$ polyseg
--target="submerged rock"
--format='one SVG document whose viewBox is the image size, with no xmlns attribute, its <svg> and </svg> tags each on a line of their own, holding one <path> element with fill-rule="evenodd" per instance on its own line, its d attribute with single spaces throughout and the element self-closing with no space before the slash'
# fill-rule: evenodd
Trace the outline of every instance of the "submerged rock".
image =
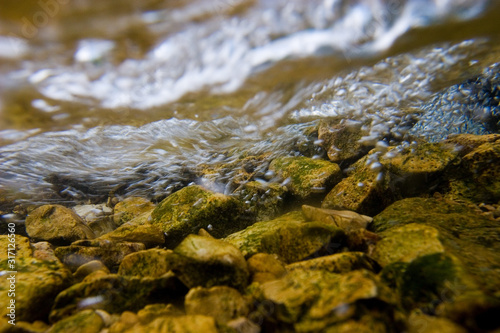
<svg viewBox="0 0 500 333">
<path fill-rule="evenodd" d="M 249 274 L 247 264 L 241 252 L 234 246 L 221 240 L 195 235 L 189 235 L 173 250 L 178 256 L 174 272 L 185 285 L 190 288 L 200 286 L 209 288 L 218 285 L 224 285 L 240 289 L 245 287 L 248 283 Z"/>
<path fill-rule="evenodd" d="M 142 243 L 148 248 L 156 246 L 162 246 L 165 242 L 165 238 L 164 234 L 157 226 L 149 224 L 135 224 L 133 220 L 123 224 L 116 229 L 98 238 L 97 240 L 108 240 L 114 242 L 129 242 Z"/>
<path fill-rule="evenodd" d="M 98 271 L 102 271 L 103 273 L 108 274 L 110 273 L 109 269 L 100 261 L 96 260 L 94 260 L 80 266 L 73 274 L 74 279 L 79 282 L 81 282 L 84 278 L 93 273 Z"/>
<path fill-rule="evenodd" d="M 302 205 L 302 211 L 305 217 L 309 221 L 319 221 L 324 223 L 331 224 L 343 230 L 348 231 L 352 231 L 362 229 L 366 229 L 367 225 L 373 220 L 370 216 L 362 215 L 352 211 L 342 211 L 326 209 L 317 208 L 306 205 Z"/>
<path fill-rule="evenodd" d="M 113 219 L 115 223 L 119 226 L 129 221 L 138 216 L 147 212 L 152 212 L 155 206 L 152 202 L 144 198 L 138 197 L 129 197 L 120 202 L 115 205 Z"/>
<path fill-rule="evenodd" d="M 3 295 L 0 298 L 0 313 L 2 320 L 9 318 L 6 316 L 10 311 L 8 308 L 11 299 L 15 300 L 15 317 L 16 321 L 25 321 L 46 320 L 55 297 L 58 293 L 69 286 L 72 277 L 70 271 L 55 258 L 49 260 L 37 259 L 33 255 L 28 238 L 16 235 L 15 238 L 15 263 L 9 262 L 8 249 L 8 244 L 12 244 L 7 235 L 0 235 L 0 245 L 3 250 L 0 254 L 0 270 L 7 273 L 0 280 L 0 293 Z M 14 291 L 10 291 L 12 283 L 15 286 Z M 13 293 L 12 297 L 8 297 L 8 293 Z M 17 273 L 8 273 L 12 271 L 17 271 Z"/>
<path fill-rule="evenodd" d="M 108 207 L 104 204 L 97 204 L 93 205 L 78 205 L 72 208 L 84 221 L 86 225 L 90 227 L 96 236 L 99 236 L 115 229 L 116 226 L 112 219 L 113 209 Z"/>
<path fill-rule="evenodd" d="M 152 219 L 151 223 L 159 228 L 166 233 L 166 243 L 167 247 L 172 248 L 179 244 L 186 236 L 192 233 L 195 234 L 202 228 L 209 230 L 214 237 L 223 237 L 235 231 L 240 230 L 246 226 L 246 222 L 241 217 L 243 210 L 242 204 L 235 198 L 207 190 L 197 185 L 191 185 L 169 196 L 160 203 L 154 210 L 151 215 Z"/>
<path fill-rule="evenodd" d="M 286 186 L 282 186 L 281 184 L 261 181 L 252 181 L 242 185 L 240 190 L 236 191 L 240 199 L 248 207 L 247 212 L 255 216 L 255 220 L 258 221 L 268 220 L 277 216 L 281 211 L 284 205 L 284 201 L 287 190 Z"/>
<path fill-rule="evenodd" d="M 321 140 L 321 146 L 326 150 L 329 160 L 335 163 L 339 163 L 344 162 L 351 163 L 353 162 L 368 152 L 369 147 L 365 146 L 360 143 L 360 140 L 363 135 L 361 128 L 362 123 L 361 122 L 349 127 L 347 122 L 330 122 L 322 120 L 319 125 L 318 132 L 318 139 Z"/>
<path fill-rule="evenodd" d="M 269 170 L 275 172 L 280 178 L 290 180 L 288 186 L 292 194 L 304 199 L 309 197 L 314 194 L 323 193 L 340 181 L 342 177 L 342 173 L 338 165 L 324 160 L 308 158 L 309 157 L 281 157 L 273 160 L 269 166 Z"/>
<path fill-rule="evenodd" d="M 339 250 L 344 242 L 345 234 L 342 230 L 332 225 L 318 222 L 306 222 L 300 212 L 292 212 L 270 221 L 258 222 L 251 226 L 243 230 L 230 235 L 225 238 L 226 241 L 236 246 L 247 258 L 258 253 L 262 253 L 277 254 L 282 261 L 286 263 L 292 263 L 323 252 L 334 252 Z"/>
<path fill-rule="evenodd" d="M 128 254 L 122 261 L 119 267 L 118 272 L 119 275 L 139 276 L 143 277 L 147 276 L 152 277 L 159 277 L 170 271 L 174 266 L 171 259 L 173 252 L 172 250 L 156 249 L 151 249 Z"/>
<path fill-rule="evenodd" d="M 26 230 L 29 236 L 38 240 L 43 240 L 58 244 L 69 244 L 75 241 L 85 239 L 91 239 L 95 238 L 95 234 L 83 221 L 75 212 L 68 208 L 58 205 L 44 205 L 32 211 L 26 219 Z"/>
<path fill-rule="evenodd" d="M 248 267 L 251 274 L 252 282 L 262 283 L 280 278 L 286 274 L 286 269 L 284 265 L 278 258 L 276 254 L 258 253 L 250 257 L 247 261 Z"/>
<path fill-rule="evenodd" d="M 76 332 L 95 333 L 99 333 L 104 326 L 104 322 L 102 318 L 93 310 L 84 310 L 73 315 L 69 317 L 63 319 L 59 321 L 50 328 L 46 333 L 55 333 Z"/>
<path fill-rule="evenodd" d="M 346 273 L 355 270 L 363 269 L 376 272 L 380 269 L 378 263 L 365 254 L 358 252 L 345 252 L 298 262 L 286 266 L 286 270 L 289 272 L 296 270 L 302 270 L 315 271 L 317 270 L 326 271 L 339 274 Z"/>
<path fill-rule="evenodd" d="M 112 326 L 109 331 L 111 333 L 140 333 L 163 332 L 188 333 L 218 333 L 218 332 L 214 318 L 208 316 L 198 315 L 186 315 L 182 316 L 170 316 L 160 317 L 146 323 L 118 323 Z"/>
</svg>

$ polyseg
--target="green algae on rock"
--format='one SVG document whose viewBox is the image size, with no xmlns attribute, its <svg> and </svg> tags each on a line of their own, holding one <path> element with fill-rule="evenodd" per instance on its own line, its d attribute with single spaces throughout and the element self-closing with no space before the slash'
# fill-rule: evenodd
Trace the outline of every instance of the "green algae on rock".
<svg viewBox="0 0 500 333">
<path fill-rule="evenodd" d="M 129 197 L 120 202 L 115 205 L 113 218 L 115 223 L 119 226 L 146 212 L 152 212 L 155 206 L 152 202 L 144 198 L 138 197 Z"/>
<path fill-rule="evenodd" d="M 74 332 L 95 333 L 99 333 L 104 326 L 104 323 L 101 317 L 93 310 L 84 310 L 73 315 L 69 317 L 63 319 L 54 324 L 46 333 L 59 333 Z"/>
<path fill-rule="evenodd" d="M 171 250 L 157 249 L 150 249 L 129 254 L 122 260 L 118 270 L 118 274 L 121 275 L 159 277 L 170 271 L 174 266 L 171 260 L 168 259 L 175 253 Z"/>
<path fill-rule="evenodd" d="M 61 291 L 69 286 L 72 277 L 70 271 L 56 259 L 50 260 L 41 260 L 33 256 L 28 238 L 17 235 L 15 237 L 16 252 L 15 265 L 15 295 L 16 317 L 16 321 L 25 321 L 46 320 L 53 302 L 55 296 Z M 4 276 L 0 281 L 0 291 L 3 296 L 0 299 L 0 314 L 2 318 L 7 318 L 6 315 L 9 311 L 8 307 L 11 298 L 7 297 L 9 292 L 10 280 L 6 280 L 8 276 Z M 0 270 L 8 272 L 13 270 L 9 265 L 7 254 L 8 245 L 10 242 L 8 236 L 4 235 L 0 235 L 0 244 L 4 250 L 0 255 Z"/>
<path fill-rule="evenodd" d="M 284 264 L 281 262 L 276 254 L 258 253 L 249 258 L 247 261 L 248 267 L 251 274 L 252 283 L 255 282 L 262 283 L 280 278 L 286 274 L 286 270 Z"/>
<path fill-rule="evenodd" d="M 378 264 L 375 261 L 365 254 L 360 252 L 345 252 L 293 263 L 286 266 L 286 270 L 289 272 L 296 270 L 307 270 L 311 271 L 320 270 L 340 274 L 346 273 L 354 270 L 365 269 L 374 272 L 378 272 L 380 268 Z"/>
<path fill-rule="evenodd" d="M 44 240 L 58 244 L 69 244 L 75 241 L 85 239 L 91 239 L 95 238 L 95 234 L 83 221 L 75 212 L 68 208 L 58 205 L 44 205 L 32 211 L 26 219 L 26 231 L 30 237 L 40 240 Z"/>
<path fill-rule="evenodd" d="M 342 211 L 327 209 L 318 208 L 307 205 L 302 205 L 302 211 L 305 217 L 309 221 L 317 221 L 333 225 L 343 230 L 348 231 L 352 231 L 362 229 L 366 229 L 367 225 L 373 220 L 370 216 L 362 215 L 352 211 Z"/>
<path fill-rule="evenodd" d="M 241 219 L 243 208 L 242 204 L 235 198 L 207 190 L 197 185 L 191 185 L 180 190 L 172 194 L 162 201 L 153 211 L 151 215 L 152 219 L 151 223 L 157 226 L 166 233 L 166 243 L 167 247 L 172 248 L 179 244 L 184 238 L 191 233 L 196 234 L 201 228 L 208 229 L 213 236 L 219 238 L 241 229 L 245 227 L 247 222 Z"/>
<path fill-rule="evenodd" d="M 323 250 L 328 251 L 335 251 L 340 249 L 344 241 L 345 233 L 340 229 L 334 226 L 328 224 L 317 222 L 306 222 L 301 212 L 291 212 L 270 221 L 258 222 L 243 230 L 230 235 L 225 238 L 226 241 L 236 246 L 247 258 L 257 253 L 264 253 L 277 254 L 282 261 L 286 263 L 292 263 L 306 258 L 312 255 L 319 253 Z"/>
<path fill-rule="evenodd" d="M 185 306 L 186 314 L 191 315 L 207 315 L 213 317 L 217 323 L 222 324 L 226 323 L 233 319 L 240 317 L 248 316 L 249 310 L 249 305 L 248 300 L 241 295 L 237 290 L 226 286 L 213 286 L 215 287 L 207 288 L 197 287 L 190 290 L 186 296 L 185 301 Z"/>
<path fill-rule="evenodd" d="M 158 226 L 153 225 L 149 224 L 135 224 L 134 221 L 136 220 L 132 220 L 123 224 L 116 229 L 96 239 L 99 240 L 108 240 L 114 242 L 131 242 L 142 243 L 148 248 L 156 246 L 162 246 L 165 242 L 165 238 L 164 233 L 160 230 Z"/>
<path fill-rule="evenodd" d="M 357 126 L 348 126 L 344 123 L 330 122 L 323 120 L 319 122 L 318 135 L 318 139 L 322 141 L 321 146 L 326 150 L 329 160 L 335 163 L 346 162 L 351 163 L 362 156 L 363 154 L 367 153 L 370 148 L 363 145 L 359 142 L 363 134 L 361 130 L 361 123 Z"/>
<path fill-rule="evenodd" d="M 74 279 L 78 282 L 81 282 L 84 278 L 93 273 L 99 271 L 101 271 L 106 274 L 110 274 L 110 273 L 109 269 L 100 261 L 98 260 L 94 260 L 80 266 L 73 274 Z"/>
<path fill-rule="evenodd" d="M 184 315 L 182 316 L 166 316 L 157 318 L 147 323 L 139 323 L 120 325 L 121 323 L 116 324 L 110 328 L 109 333 L 148 333 L 155 332 L 178 333 L 219 333 L 214 318 L 208 316 L 198 315 Z"/>
<path fill-rule="evenodd" d="M 338 165 L 324 160 L 308 158 L 309 157 L 281 157 L 273 160 L 269 166 L 269 170 L 274 171 L 277 175 L 283 179 L 290 179 L 289 187 L 292 194 L 297 196 L 303 199 L 307 198 L 316 193 L 322 193 L 326 191 L 341 180 L 342 176 L 342 172 Z"/>
<path fill-rule="evenodd" d="M 190 288 L 200 286 L 209 288 L 218 285 L 224 285 L 240 289 L 244 288 L 248 284 L 249 274 L 247 264 L 241 252 L 233 245 L 224 241 L 196 235 L 189 235 L 173 250 L 177 256 L 176 266 L 174 272 L 185 285 Z"/>
<path fill-rule="evenodd" d="M 249 213 L 255 216 L 255 220 L 258 221 L 268 220 L 277 216 L 281 211 L 284 205 L 285 197 L 288 189 L 280 184 L 268 182 L 251 181 L 242 185 L 240 190 L 236 191 L 239 197 L 245 204 L 248 208 L 245 213 L 245 214 Z"/>
</svg>

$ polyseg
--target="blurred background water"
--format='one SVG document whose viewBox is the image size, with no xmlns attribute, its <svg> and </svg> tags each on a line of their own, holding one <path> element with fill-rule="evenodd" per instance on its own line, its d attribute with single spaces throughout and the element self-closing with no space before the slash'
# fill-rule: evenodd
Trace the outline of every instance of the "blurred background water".
<svg viewBox="0 0 500 333">
<path fill-rule="evenodd" d="M 192 181 L 197 166 L 236 162 L 241 156 L 267 153 L 268 159 L 278 155 L 297 154 L 297 141 L 308 141 L 303 130 L 320 119 L 340 118 L 363 127 L 363 144 L 370 145 L 382 140 L 389 144 L 397 144 L 415 138 L 438 141 L 453 133 L 491 133 L 499 130 L 499 62 L 500 1 L 476 0 L 275 0 L 182 0 L 168 1 L 26 0 L 20 1 L 0 0 L 0 192 L 4 198 L 36 202 L 78 202 L 101 197 L 120 186 L 122 194 L 159 198 Z M 226 169 L 220 176 L 218 190 L 230 192 L 227 186 L 234 170 Z"/>
</svg>

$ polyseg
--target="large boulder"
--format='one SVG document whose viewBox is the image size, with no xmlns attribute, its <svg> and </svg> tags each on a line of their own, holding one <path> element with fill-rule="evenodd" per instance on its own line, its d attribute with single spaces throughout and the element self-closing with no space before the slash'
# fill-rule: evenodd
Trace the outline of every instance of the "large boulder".
<svg viewBox="0 0 500 333">
<path fill-rule="evenodd" d="M 207 190 L 197 185 L 193 185 L 184 188 L 164 199 L 153 211 L 151 215 L 152 219 L 151 223 L 161 229 L 166 235 L 166 243 L 167 247 L 172 248 L 179 244 L 188 234 L 196 234 L 202 228 L 208 230 L 215 237 L 223 237 L 229 234 L 245 227 L 248 221 L 241 219 L 243 208 L 242 204 L 235 198 Z"/>
<path fill-rule="evenodd" d="M 27 216 L 25 224 L 28 235 L 33 238 L 39 240 L 43 240 L 60 245 L 65 244 L 69 244 L 77 240 L 90 239 L 95 238 L 95 234 L 73 210 L 59 205 L 44 205 L 34 210 Z"/>
</svg>

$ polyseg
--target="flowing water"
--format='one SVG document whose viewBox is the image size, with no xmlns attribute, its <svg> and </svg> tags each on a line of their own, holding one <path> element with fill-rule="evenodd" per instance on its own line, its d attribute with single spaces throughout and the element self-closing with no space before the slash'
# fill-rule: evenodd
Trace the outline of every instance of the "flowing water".
<svg viewBox="0 0 500 333">
<path fill-rule="evenodd" d="M 74 203 L 102 197 L 119 187 L 121 196 L 137 195 L 158 199 L 191 182 L 204 182 L 196 176 L 197 167 L 225 163 L 232 166 L 222 170 L 212 188 L 225 192 L 232 192 L 228 186 L 242 156 L 265 154 L 267 160 L 279 155 L 300 154 L 298 143 L 315 145 L 305 131 L 322 119 L 339 118 L 363 129 L 362 143 L 370 146 L 379 141 L 394 145 L 420 138 L 438 142 L 453 133 L 491 133 L 499 130 L 499 28 L 500 2 L 483 0 L 310 0 L 231 0 L 121 1 L 119 6 L 113 1 L 26 0 L 21 3 L 0 0 L 0 194 L 9 201 L 37 203 L 50 202 Z"/>
</svg>

